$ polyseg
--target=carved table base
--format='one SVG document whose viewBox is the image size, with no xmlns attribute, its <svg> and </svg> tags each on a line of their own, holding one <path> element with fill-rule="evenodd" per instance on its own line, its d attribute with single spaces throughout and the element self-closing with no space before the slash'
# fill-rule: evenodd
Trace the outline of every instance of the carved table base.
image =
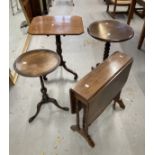
<svg viewBox="0 0 155 155">
<path fill-rule="evenodd" d="M 75 102 L 76 102 L 76 108 L 75 106 L 76 110 L 75 108 L 76 112 L 76 125 L 72 125 L 71 128 L 74 131 L 78 132 L 81 136 L 85 138 L 85 139 L 91 147 L 94 147 L 95 145 L 94 141 L 92 139 L 88 133 L 88 125 L 89 127 L 88 120 L 88 107 L 83 106 L 85 107 L 83 107 L 84 111 L 83 114 L 83 118 L 82 127 L 80 127 L 80 123 L 79 110 L 79 105 L 80 101 L 79 103 L 77 99 Z M 122 109 L 125 109 L 125 106 L 123 102 L 120 98 L 120 96 L 121 92 L 120 91 L 114 99 L 113 99 L 114 101 L 113 108 L 116 109 L 115 106 L 116 108 L 116 101 Z"/>
<path fill-rule="evenodd" d="M 43 104 L 52 103 L 59 108 L 65 111 L 69 111 L 69 108 L 67 107 L 63 107 L 59 105 L 56 99 L 52 98 L 49 97 L 47 93 L 47 89 L 44 85 L 43 78 L 42 75 L 40 78 L 41 86 L 42 100 L 38 103 L 37 108 L 37 110 L 34 116 L 33 116 L 29 119 L 29 123 L 30 123 L 36 118 L 40 111 L 41 107 Z"/>
<path fill-rule="evenodd" d="M 75 125 L 71 126 L 71 128 L 72 130 L 77 132 L 82 136 L 83 136 L 90 146 L 93 147 L 95 146 L 95 144 L 91 138 L 88 134 L 89 133 L 87 133 L 82 129 L 77 126 L 78 125 Z"/>
<path fill-rule="evenodd" d="M 76 73 L 70 69 L 66 66 L 66 63 L 63 59 L 62 53 L 61 42 L 61 36 L 60 35 L 56 35 L 56 47 L 57 49 L 56 50 L 58 54 L 59 55 L 61 60 L 60 65 L 61 66 L 67 71 L 74 75 L 74 80 L 77 80 L 78 78 L 78 77 L 77 73 Z M 47 80 L 47 78 L 48 77 L 44 76 L 44 80 Z"/>
</svg>

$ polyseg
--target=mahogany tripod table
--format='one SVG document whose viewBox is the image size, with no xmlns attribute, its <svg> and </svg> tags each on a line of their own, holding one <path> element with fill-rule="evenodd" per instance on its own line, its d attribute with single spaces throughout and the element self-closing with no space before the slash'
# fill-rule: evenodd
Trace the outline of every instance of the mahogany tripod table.
<svg viewBox="0 0 155 155">
<path fill-rule="evenodd" d="M 110 47 L 111 42 L 122 42 L 130 39 L 134 36 L 134 32 L 132 28 L 128 25 L 114 20 L 102 20 L 100 21 L 96 21 L 90 24 L 88 28 L 88 33 L 94 38 L 101 41 L 105 41 L 105 48 L 103 58 L 104 61 L 109 55 Z"/>
<path fill-rule="evenodd" d="M 44 85 L 44 81 L 43 79 L 44 75 L 45 75 L 52 72 L 53 71 L 59 66 L 60 62 L 60 58 L 58 54 L 50 50 L 41 49 L 37 50 L 39 49 L 35 50 L 29 51 L 19 56 L 16 60 L 14 64 L 14 68 L 17 73 L 23 76 L 28 77 L 38 77 L 40 78 L 41 88 L 42 98 L 40 102 L 39 102 L 37 106 L 37 110 L 34 116 L 33 116 L 29 119 L 29 123 L 33 121 L 39 113 L 42 105 L 50 102 L 52 103 L 59 108 L 68 112 L 69 108 L 60 106 L 57 101 L 56 99 L 52 98 L 49 97 L 47 93 L 47 89 Z"/>
<path fill-rule="evenodd" d="M 33 35 L 55 35 L 56 39 L 56 51 L 60 57 L 60 66 L 63 66 L 66 70 L 74 75 L 74 77 L 75 81 L 78 77 L 77 73 L 76 73 L 70 69 L 66 66 L 66 62 L 63 60 L 61 44 L 61 35 L 65 36 L 66 35 L 79 35 L 83 33 L 84 31 L 82 19 L 80 16 L 36 16 L 38 17 L 34 17 L 30 25 L 28 32 Z M 46 77 L 43 79 L 47 80 Z"/>
</svg>

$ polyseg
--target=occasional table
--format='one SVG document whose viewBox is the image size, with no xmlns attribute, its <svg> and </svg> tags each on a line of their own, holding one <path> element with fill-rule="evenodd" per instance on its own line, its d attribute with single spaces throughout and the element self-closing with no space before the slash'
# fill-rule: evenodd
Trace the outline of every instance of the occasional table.
<svg viewBox="0 0 155 155">
<path fill-rule="evenodd" d="M 130 39 L 134 36 L 134 32 L 132 28 L 126 24 L 118 22 L 119 21 L 111 20 L 103 20 L 99 21 L 96 21 L 90 24 L 88 28 L 88 33 L 94 38 L 101 41 L 105 41 L 105 48 L 103 58 L 104 61 L 109 55 L 110 47 L 110 43 L 113 42 L 120 42 L 125 41 Z"/>
<path fill-rule="evenodd" d="M 77 132 L 86 139 L 86 140 L 91 147 L 92 147 L 96 146 L 93 140 L 89 134 L 89 127 L 99 116 L 104 111 L 106 107 L 114 101 L 113 108 L 117 108 L 115 106 L 117 102 L 121 108 L 125 110 L 125 106 L 121 97 L 122 88 L 123 88 L 128 78 L 129 73 L 133 62 L 133 59 L 124 53 L 118 52 L 119 51 L 115 52 L 110 56 L 102 63 L 77 82 L 74 88 L 70 89 L 70 94 L 71 110 L 72 114 L 76 114 L 76 124 L 72 126 L 71 127 L 72 130 Z M 102 121 L 100 125 L 103 124 Z M 107 155 L 106 152 L 105 155 Z"/>
<path fill-rule="evenodd" d="M 29 51 L 19 56 L 16 60 L 14 64 L 14 68 L 17 73 L 23 76 L 28 77 L 38 77 L 40 78 L 41 88 L 42 98 L 40 102 L 39 102 L 37 106 L 37 110 L 34 116 L 32 116 L 29 120 L 29 122 L 32 122 L 38 114 L 43 104 L 51 102 L 56 106 L 61 109 L 66 111 L 70 110 L 66 107 L 63 107 L 59 105 L 56 99 L 52 98 L 49 97 L 47 93 L 47 89 L 44 85 L 44 81 L 43 79 L 44 75 L 45 75 L 52 72 L 53 71 L 59 66 L 60 62 L 60 58 L 58 54 L 50 50 L 40 49 L 39 50 L 35 50 Z"/>
<path fill-rule="evenodd" d="M 83 33 L 84 31 L 82 19 L 80 16 L 40 16 L 33 18 L 33 19 L 30 25 L 28 32 L 33 35 L 55 35 L 56 39 L 56 50 L 58 54 L 60 57 L 60 66 L 63 66 L 66 70 L 74 75 L 74 76 L 75 81 L 78 77 L 77 73 L 76 73 L 70 69 L 66 66 L 66 62 L 63 60 L 61 44 L 61 36 L 64 35 L 79 35 Z M 46 81 L 46 78 L 45 79 Z"/>
</svg>

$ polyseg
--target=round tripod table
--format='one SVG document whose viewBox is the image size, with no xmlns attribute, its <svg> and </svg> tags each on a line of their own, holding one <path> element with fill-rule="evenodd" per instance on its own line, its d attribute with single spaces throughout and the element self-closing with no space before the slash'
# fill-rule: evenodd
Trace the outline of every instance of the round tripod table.
<svg viewBox="0 0 155 155">
<path fill-rule="evenodd" d="M 103 58 L 104 61 L 109 55 L 110 47 L 110 43 L 113 42 L 120 42 L 125 41 L 130 39 L 134 36 L 134 32 L 132 28 L 128 25 L 114 20 L 102 20 L 100 21 L 96 21 L 90 24 L 88 28 L 88 33 L 94 38 L 101 41 L 105 41 L 105 48 Z"/>
<path fill-rule="evenodd" d="M 29 120 L 29 122 L 32 122 L 38 114 L 43 104 L 51 102 L 52 103 L 59 108 L 66 111 L 70 110 L 66 107 L 63 107 L 59 105 L 56 99 L 52 98 L 49 97 L 47 93 L 47 89 L 44 84 L 44 80 L 43 77 L 48 74 L 55 70 L 59 65 L 60 63 L 60 58 L 58 54 L 50 50 L 41 49 L 37 50 L 39 49 L 35 50 L 29 51 L 19 56 L 14 63 L 14 68 L 17 73 L 23 76 L 28 77 L 38 77 L 40 78 L 41 88 L 42 98 L 40 102 L 39 102 L 37 106 L 37 110 L 34 116 L 32 116 Z"/>
</svg>

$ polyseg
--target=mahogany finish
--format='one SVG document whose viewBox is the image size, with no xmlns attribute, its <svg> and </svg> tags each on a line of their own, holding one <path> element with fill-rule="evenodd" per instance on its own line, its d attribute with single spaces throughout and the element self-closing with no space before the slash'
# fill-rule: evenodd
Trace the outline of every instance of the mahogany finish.
<svg viewBox="0 0 155 155">
<path fill-rule="evenodd" d="M 125 41 L 130 39 L 134 36 L 134 32 L 132 28 L 128 25 L 114 20 L 102 20 L 100 21 L 96 21 L 90 24 L 90 26 L 88 28 L 88 33 L 94 38 L 98 40 L 104 41 L 106 42 L 105 47 L 105 49 L 103 59 L 104 60 L 109 56 L 110 44 L 110 42 L 120 42 Z"/>
<path fill-rule="evenodd" d="M 56 50 L 61 59 L 60 66 L 65 67 L 63 68 L 74 75 L 74 76 L 75 81 L 78 77 L 77 73 L 76 73 L 70 69 L 66 66 L 66 62 L 63 59 L 61 44 L 61 35 L 79 35 L 83 33 L 84 31 L 83 25 L 82 18 L 78 16 L 38 16 L 33 19 L 28 31 L 30 34 L 35 35 L 55 35 L 56 39 Z M 44 79 L 47 80 L 46 76 L 45 75 Z"/>
<path fill-rule="evenodd" d="M 89 28 L 88 29 L 89 34 L 96 39 L 103 41 L 116 42 L 120 42 L 128 40 L 132 38 L 134 34 L 133 30 L 129 25 L 122 23 L 118 21 L 112 20 L 103 20 L 99 21 L 96 21 L 90 24 Z"/>
<path fill-rule="evenodd" d="M 45 2 L 48 0 L 19 0 L 20 3 L 27 19 L 28 20 L 28 24 L 30 24 L 33 18 L 34 17 L 47 14 L 48 13 L 48 9 L 49 7 L 48 3 Z"/>
<path fill-rule="evenodd" d="M 26 17 L 28 24 L 30 24 L 34 16 L 31 8 L 31 4 L 30 4 L 29 0 L 19 0 L 20 3 L 25 16 L 26 16 Z"/>
<path fill-rule="evenodd" d="M 82 18 L 78 16 L 40 16 L 33 18 L 32 22 L 29 28 L 28 32 L 33 35 L 78 35 L 83 33 L 84 31 L 83 25 Z"/>
<path fill-rule="evenodd" d="M 29 119 L 29 123 L 30 123 L 36 118 L 40 111 L 41 107 L 43 104 L 52 103 L 59 108 L 66 111 L 70 110 L 66 107 L 63 107 L 59 105 L 56 99 L 52 98 L 49 97 L 47 93 L 47 89 L 44 84 L 44 80 L 43 79 L 45 75 L 53 71 L 58 67 L 60 63 L 60 59 L 59 55 L 52 51 L 51 50 L 39 49 L 40 50 L 36 50 L 28 51 L 28 52 L 21 55 L 17 58 L 14 64 L 14 68 L 17 73 L 24 76 L 29 77 L 39 77 L 40 79 L 41 88 L 42 98 L 40 102 L 39 102 L 37 106 L 37 110 L 35 114 Z"/>
<path fill-rule="evenodd" d="M 35 50 L 29 51 L 19 56 L 16 60 L 14 64 L 15 71 L 21 75 L 28 77 L 36 77 L 45 75 L 51 72 L 57 68 L 59 66 L 60 62 L 60 57 L 54 52 L 50 50 L 46 50 L 42 49 L 38 50 L 39 49 Z"/>
<path fill-rule="evenodd" d="M 115 107 L 116 101 L 122 109 L 125 109 L 125 104 L 124 106 L 123 102 L 120 97 L 121 91 L 123 87 L 127 80 L 133 60 L 132 58 L 125 54 L 120 52 L 115 52 L 101 64 L 99 65 L 78 82 L 74 88 L 70 90 L 71 111 L 73 114 L 76 113 L 76 125 L 75 125 L 70 128 L 74 131 L 76 131 L 79 133 L 86 139 L 90 146 L 94 147 L 96 145 L 95 144 L 88 133 L 88 128 L 105 109 L 111 102 L 111 101 L 115 101 L 113 106 L 115 110 Z M 82 127 L 80 127 L 80 119 L 79 112 L 81 108 L 85 111 L 83 111 L 83 116 Z"/>
</svg>

